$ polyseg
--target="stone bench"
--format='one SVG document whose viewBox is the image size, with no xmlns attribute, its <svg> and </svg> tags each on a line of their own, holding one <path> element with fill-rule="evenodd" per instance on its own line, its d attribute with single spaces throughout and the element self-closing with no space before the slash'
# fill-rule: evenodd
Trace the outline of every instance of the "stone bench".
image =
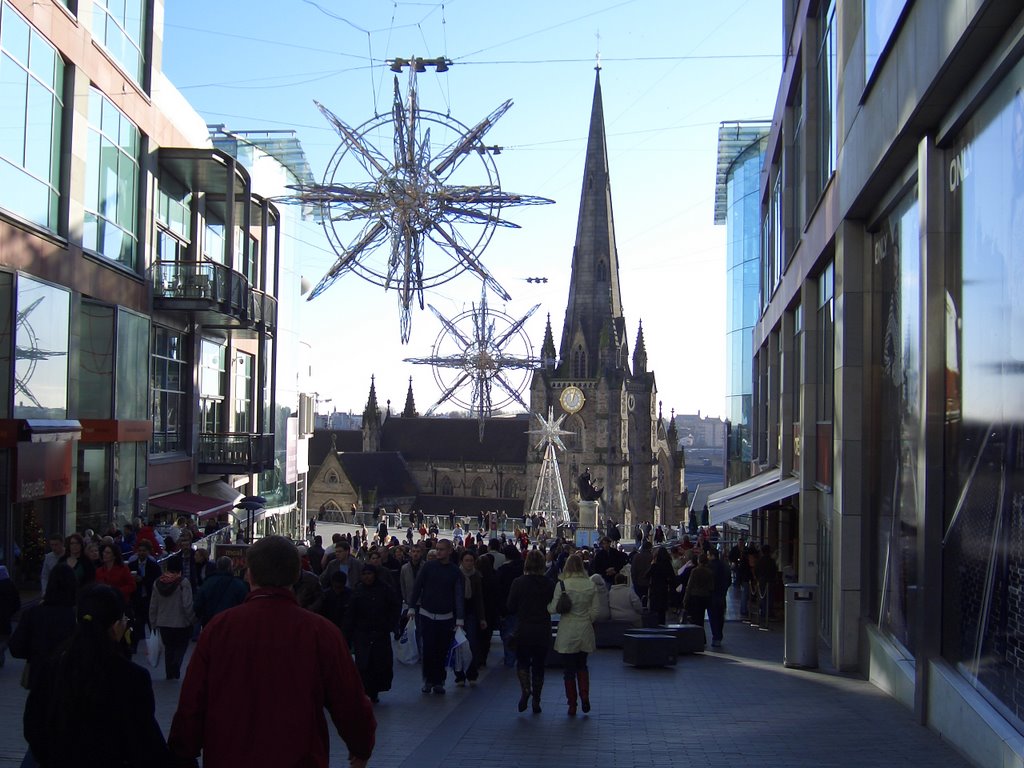
<svg viewBox="0 0 1024 768">
<path fill-rule="evenodd" d="M 637 632 L 631 632 L 624 635 L 623 656 L 624 663 L 639 667 L 657 667 L 672 666 L 676 664 L 677 656 L 677 639 L 672 633 Z"/>
<path fill-rule="evenodd" d="M 706 645 L 706 637 L 704 627 L 694 624 L 669 624 L 658 628 L 664 632 L 674 634 L 677 640 L 677 654 L 684 655 L 704 652 Z"/>
<path fill-rule="evenodd" d="M 632 631 L 636 628 L 632 622 L 621 620 L 609 620 L 611 619 L 594 622 L 595 642 L 597 648 L 623 648 L 623 639 L 626 633 Z"/>
</svg>

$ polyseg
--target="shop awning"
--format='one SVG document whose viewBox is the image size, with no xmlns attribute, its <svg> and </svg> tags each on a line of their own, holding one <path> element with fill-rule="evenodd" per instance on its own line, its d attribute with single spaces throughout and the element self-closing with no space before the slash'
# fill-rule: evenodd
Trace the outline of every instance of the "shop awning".
<svg viewBox="0 0 1024 768">
<path fill-rule="evenodd" d="M 230 511 L 235 503 L 221 499 L 187 492 L 179 492 L 156 498 L 150 499 L 149 505 L 166 511 L 192 515 L 196 515 L 201 519 Z"/>
<path fill-rule="evenodd" d="M 800 479 L 795 477 L 781 478 L 780 470 L 774 470 L 751 479 L 761 481 L 760 483 L 747 485 L 745 491 L 735 492 L 738 487 L 752 482 L 748 480 L 709 496 L 709 524 L 719 525 L 738 516 L 775 503 L 785 498 L 800 493 Z M 770 475 L 769 479 L 764 479 L 766 475 Z"/>
<path fill-rule="evenodd" d="M 739 483 L 734 484 L 710 494 L 707 500 L 710 509 L 722 502 L 727 501 L 772 483 L 781 480 L 781 468 L 774 467 Z"/>
<path fill-rule="evenodd" d="M 238 503 L 242 499 L 244 494 L 239 491 L 236 488 L 221 480 L 200 484 L 198 489 L 201 495 L 207 496 L 229 502 L 233 505 Z"/>
</svg>

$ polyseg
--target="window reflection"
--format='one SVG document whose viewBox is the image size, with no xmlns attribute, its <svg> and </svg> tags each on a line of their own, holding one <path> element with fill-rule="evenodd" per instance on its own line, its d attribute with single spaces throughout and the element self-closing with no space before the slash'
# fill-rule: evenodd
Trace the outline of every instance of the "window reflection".
<svg viewBox="0 0 1024 768">
<path fill-rule="evenodd" d="M 1024 283 L 1024 65 L 1018 65 L 963 131 L 956 144 L 946 155 L 948 228 L 952 231 L 948 244 L 946 314 L 946 512 L 943 557 L 943 654 L 1022 727 L 1024 723 L 1024 662 L 1018 651 L 1024 612 L 1017 595 L 1024 564 Z"/>
<path fill-rule="evenodd" d="M 64 419 L 67 413 L 67 396 L 70 295 L 66 290 L 45 284 L 21 275 L 17 284 L 17 307 L 15 337 L 15 373 L 14 418 Z"/>
</svg>

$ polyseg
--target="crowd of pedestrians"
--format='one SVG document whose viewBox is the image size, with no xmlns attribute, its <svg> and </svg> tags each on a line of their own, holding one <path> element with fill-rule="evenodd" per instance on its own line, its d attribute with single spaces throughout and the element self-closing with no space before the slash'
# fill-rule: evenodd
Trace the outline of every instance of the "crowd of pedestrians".
<svg viewBox="0 0 1024 768">
<path fill-rule="evenodd" d="M 444 695 L 450 671 L 456 687 L 477 685 L 495 632 L 501 637 L 504 666 L 515 668 L 520 687 L 515 709 L 541 714 L 546 662 L 551 649 L 561 655 L 566 712 L 571 716 L 591 711 L 589 656 L 596 648 L 594 621 L 612 620 L 654 625 L 680 619 L 710 625 L 713 647 L 722 645 L 726 594 L 734 586 L 745 614 L 771 615 L 771 588 L 778 573 L 770 549 L 739 542 L 722 558 L 714 528 L 669 542 L 641 529 L 639 544 L 629 555 L 608 535 L 592 551 L 560 538 L 535 540 L 519 530 L 486 538 L 463 535 L 458 542 L 421 530 L 403 544 L 384 528 L 334 535 L 327 548 L 319 535 L 308 545 L 272 535 L 248 547 L 244 579 L 232 571 L 238 564 L 227 556 L 211 562 L 206 549 L 193 544 L 205 534 L 183 517 L 162 533 L 140 521 L 100 537 L 91 531 L 51 537 L 41 576 L 43 599 L 22 613 L 12 634 L 11 620 L 21 605 L 6 569 L 0 566 L 0 665 L 5 647 L 27 662 L 22 684 L 30 690 L 23 724 L 29 750 L 22 765 L 194 765 L 201 754 L 205 765 L 271 765 L 267 758 L 285 748 L 294 759 L 295 739 L 285 747 L 259 737 L 238 741 L 239 701 L 255 723 L 268 716 L 258 702 L 288 701 L 311 766 L 327 764 L 326 710 L 348 745 L 353 766 L 365 762 L 373 748 L 373 705 L 394 681 L 393 641 L 413 629 L 424 694 Z M 156 667 L 154 652 L 161 653 L 165 680 L 184 678 L 178 709 L 166 742 L 155 719 L 149 667 Z M 109 723 L 111 711 L 131 728 L 131 738 L 99 743 L 84 736 Z M 184 663 L 191 641 L 198 641 L 187 668 Z"/>
</svg>

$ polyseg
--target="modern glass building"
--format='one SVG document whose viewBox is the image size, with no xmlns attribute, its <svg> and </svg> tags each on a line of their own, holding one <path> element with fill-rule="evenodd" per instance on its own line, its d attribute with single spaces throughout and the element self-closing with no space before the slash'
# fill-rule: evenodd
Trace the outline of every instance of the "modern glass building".
<svg viewBox="0 0 1024 768">
<path fill-rule="evenodd" d="M 282 295 L 298 303 L 298 280 L 281 264 L 281 213 L 239 160 L 213 145 L 204 121 L 160 72 L 163 0 L 82 1 L 71 3 L 0 0 L 0 559 L 21 587 L 37 581 L 48 534 L 90 529 L 100 532 L 138 516 L 227 517 L 237 499 L 267 489 L 274 474 L 298 473 L 298 454 L 277 441 L 299 408 L 295 366 L 278 360 L 282 336 L 298 327 L 289 310 L 279 313 Z M 275 383 L 288 380 L 286 427 L 279 429 Z M 277 484 L 282 508 L 297 508 L 296 481 Z M 288 527 L 302 530 L 293 516 Z"/>
<path fill-rule="evenodd" d="M 787 0 L 783 5 L 785 63 L 761 174 L 761 302 L 753 333 L 753 463 L 762 471 L 718 510 L 732 515 L 759 508 L 760 532 L 782 552 L 779 565 L 793 565 L 799 581 L 820 586 L 820 635 L 836 668 L 866 675 L 979 765 L 1020 765 L 1024 759 L 1024 472 L 1024 11 L 1020 3 L 980 0 L 964 4 L 891 1 Z"/>
<path fill-rule="evenodd" d="M 726 224 L 726 417 L 729 422 L 729 440 L 727 448 L 727 483 L 731 485 L 749 477 L 752 454 L 752 332 L 758 316 L 760 283 L 760 176 L 770 123 L 766 121 L 724 122 L 719 128 L 715 199 L 715 225 Z"/>
</svg>

